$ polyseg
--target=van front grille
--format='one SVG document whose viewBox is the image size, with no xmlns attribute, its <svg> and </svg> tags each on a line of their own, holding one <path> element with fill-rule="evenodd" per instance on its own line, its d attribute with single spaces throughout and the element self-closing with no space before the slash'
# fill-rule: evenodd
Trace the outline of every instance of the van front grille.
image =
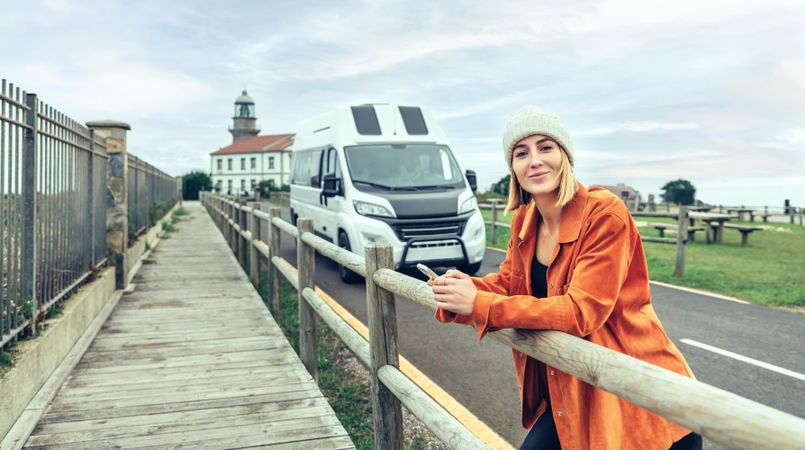
<svg viewBox="0 0 805 450">
<path fill-rule="evenodd" d="M 443 222 L 419 223 L 412 223 L 408 224 L 402 223 L 395 224 L 393 228 L 398 237 L 402 241 L 408 241 L 412 239 L 434 239 L 452 237 L 459 237 L 462 235 L 464 226 L 467 221 L 445 221 Z"/>
</svg>

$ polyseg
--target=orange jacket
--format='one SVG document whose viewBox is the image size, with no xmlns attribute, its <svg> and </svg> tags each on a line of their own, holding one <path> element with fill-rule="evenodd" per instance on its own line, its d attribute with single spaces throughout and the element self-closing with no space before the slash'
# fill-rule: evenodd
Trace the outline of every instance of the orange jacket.
<svg viewBox="0 0 805 450">
<path fill-rule="evenodd" d="M 514 214 L 508 251 L 498 273 L 472 279 L 478 290 L 471 317 L 437 309 L 437 320 L 477 325 L 479 341 L 487 332 L 502 328 L 540 329 L 559 330 L 689 377 L 693 374 L 679 351 L 665 333 L 651 304 L 646 260 L 638 231 L 623 202 L 607 190 L 600 188 L 587 189 L 580 184 L 577 194 L 562 210 L 558 241 L 547 269 L 548 298 L 531 297 L 531 266 L 534 259 L 539 215 L 534 202 L 520 207 Z M 530 428 L 547 407 L 545 396 L 549 394 L 559 439 L 563 449 L 667 449 L 690 431 L 616 396 L 513 350 L 514 364 L 520 387 L 523 427 Z"/>
</svg>

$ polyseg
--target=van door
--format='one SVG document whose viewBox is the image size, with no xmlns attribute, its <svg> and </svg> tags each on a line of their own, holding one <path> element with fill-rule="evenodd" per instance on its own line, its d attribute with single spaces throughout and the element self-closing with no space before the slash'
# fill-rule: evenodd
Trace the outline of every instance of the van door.
<svg viewBox="0 0 805 450">
<path fill-rule="evenodd" d="M 330 147 L 326 152 L 322 162 L 322 177 L 327 174 L 333 175 L 342 180 L 340 193 L 333 197 L 320 196 L 320 203 L 322 207 L 322 222 L 320 232 L 324 235 L 330 238 L 333 242 L 337 242 L 338 222 L 339 212 L 341 212 L 345 206 L 345 201 L 343 177 L 340 167 L 337 149 Z"/>
</svg>

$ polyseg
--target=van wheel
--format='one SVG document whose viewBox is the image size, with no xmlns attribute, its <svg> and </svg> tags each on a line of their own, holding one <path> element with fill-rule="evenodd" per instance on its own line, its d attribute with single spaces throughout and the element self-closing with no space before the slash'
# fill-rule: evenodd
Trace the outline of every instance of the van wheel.
<svg viewBox="0 0 805 450">
<path fill-rule="evenodd" d="M 474 275 L 479 271 L 482 264 L 483 260 L 481 260 L 476 263 L 468 264 L 461 265 L 459 268 L 460 271 L 472 276 L 473 275 Z"/>
<path fill-rule="evenodd" d="M 339 265 L 338 270 L 340 279 L 344 282 L 348 284 L 353 284 L 359 281 L 362 277 L 358 274 L 348 269 L 344 265 Z M 338 234 L 338 243 L 339 247 L 349 251 L 351 251 L 351 246 L 347 234 L 341 229 Z"/>
</svg>

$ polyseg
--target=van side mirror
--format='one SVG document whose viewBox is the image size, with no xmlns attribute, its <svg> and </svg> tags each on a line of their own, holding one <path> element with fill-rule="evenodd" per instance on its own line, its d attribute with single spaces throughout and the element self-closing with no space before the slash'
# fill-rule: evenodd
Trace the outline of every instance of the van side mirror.
<svg viewBox="0 0 805 450">
<path fill-rule="evenodd" d="M 466 177 L 472 192 L 476 192 L 477 190 L 477 183 L 476 172 L 473 170 L 466 170 Z"/>
<path fill-rule="evenodd" d="M 341 188 L 342 182 L 341 178 L 337 178 L 334 174 L 328 174 L 323 177 L 322 182 L 323 186 L 322 195 L 326 197 L 332 197 L 343 194 Z"/>
</svg>

